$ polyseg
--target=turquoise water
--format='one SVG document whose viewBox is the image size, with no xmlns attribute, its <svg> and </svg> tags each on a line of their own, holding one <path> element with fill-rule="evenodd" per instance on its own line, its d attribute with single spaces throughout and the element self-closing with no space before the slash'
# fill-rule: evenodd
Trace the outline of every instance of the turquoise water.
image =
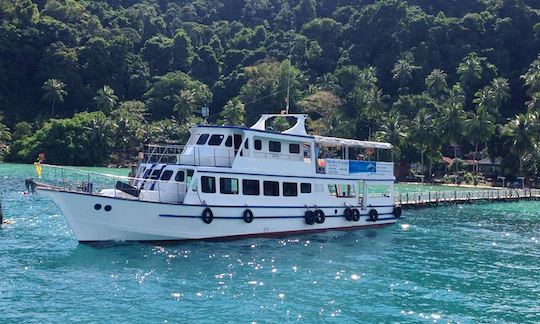
<svg viewBox="0 0 540 324">
<path fill-rule="evenodd" d="M 0 230 L 0 322 L 53 322 L 72 321 L 95 322 L 291 322 L 295 321 L 314 322 L 491 322 L 495 321 L 540 322 L 540 202 L 527 202 L 456 206 L 410 211 L 400 223 L 384 229 L 326 233 L 277 239 L 250 239 L 228 242 L 198 242 L 161 245 L 151 244 L 111 244 L 100 246 L 78 245 L 59 211 L 49 200 L 22 195 L 22 180 L 32 172 L 31 166 L 0 165 L 0 190 L 5 217 L 13 222 Z"/>
</svg>

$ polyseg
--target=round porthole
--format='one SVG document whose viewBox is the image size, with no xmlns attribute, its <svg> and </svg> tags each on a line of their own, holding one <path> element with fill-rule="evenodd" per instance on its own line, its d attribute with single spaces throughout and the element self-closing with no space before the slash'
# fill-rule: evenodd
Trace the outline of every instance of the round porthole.
<svg viewBox="0 0 540 324">
<path fill-rule="evenodd" d="M 337 208 L 336 210 L 335 208 L 334 213 L 337 214 L 338 212 Z"/>
<path fill-rule="evenodd" d="M 94 207 L 95 210 L 100 210 L 102 207 L 102 205 L 100 204 L 95 204 Z"/>
<path fill-rule="evenodd" d="M 104 210 L 108 212 L 111 211 L 112 207 L 110 205 L 106 205 L 104 208 Z"/>
</svg>

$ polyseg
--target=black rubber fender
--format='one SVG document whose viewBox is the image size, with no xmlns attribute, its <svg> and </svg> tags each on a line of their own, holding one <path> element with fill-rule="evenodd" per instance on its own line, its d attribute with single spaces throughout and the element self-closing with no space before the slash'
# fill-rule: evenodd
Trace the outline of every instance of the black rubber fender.
<svg viewBox="0 0 540 324">
<path fill-rule="evenodd" d="M 395 206 L 392 212 L 393 214 L 396 218 L 400 218 L 402 214 L 402 210 L 401 206 Z"/>
<path fill-rule="evenodd" d="M 319 209 L 317 210 L 316 210 L 314 214 L 315 214 L 315 221 L 317 224 L 321 224 L 325 222 L 325 215 L 323 210 Z"/>
<path fill-rule="evenodd" d="M 344 211 L 344 216 L 347 221 L 352 221 L 354 216 L 353 214 L 353 210 L 349 207 L 346 207 Z"/>
<path fill-rule="evenodd" d="M 313 211 L 307 210 L 309 211 L 306 211 L 304 219 L 305 219 L 305 223 L 309 225 L 313 225 L 315 222 L 315 215 Z"/>
<path fill-rule="evenodd" d="M 369 212 L 369 220 L 373 222 L 376 222 L 378 219 L 378 213 L 376 209 L 371 209 Z"/>
<path fill-rule="evenodd" d="M 251 223 L 253 221 L 254 217 L 253 213 L 250 209 L 246 209 L 243 213 L 243 218 L 246 223 Z"/>
<path fill-rule="evenodd" d="M 207 207 L 207 208 L 204 209 L 202 215 L 202 219 L 204 223 L 209 224 L 213 221 L 214 217 L 213 213 L 211 209 Z"/>
<path fill-rule="evenodd" d="M 358 222 L 360 219 L 360 211 L 356 208 L 352 210 L 353 216 L 352 215 L 352 219 L 354 222 Z"/>
</svg>

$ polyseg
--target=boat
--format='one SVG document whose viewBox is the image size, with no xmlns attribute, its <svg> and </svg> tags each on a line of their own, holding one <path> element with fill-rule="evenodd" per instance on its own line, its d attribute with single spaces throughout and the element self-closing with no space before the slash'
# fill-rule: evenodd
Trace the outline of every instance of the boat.
<svg viewBox="0 0 540 324">
<path fill-rule="evenodd" d="M 394 203 L 394 165 L 392 161 L 392 144 L 386 143 L 311 135 L 306 132 L 307 114 L 264 114 L 252 127 L 201 125 L 191 127 L 189 139 L 185 145 L 148 145 L 139 155 L 139 162 L 131 177 L 116 177 L 45 164 L 40 167 L 41 179 L 26 181 L 32 191 L 51 199 L 59 206 L 79 242 L 121 241 L 167 241 L 238 238 L 256 236 L 277 236 L 331 230 L 343 230 L 395 224 L 401 216 L 401 207 Z M 269 122 L 277 116 L 295 121 L 293 126 L 283 132 L 268 130 Z"/>
</svg>

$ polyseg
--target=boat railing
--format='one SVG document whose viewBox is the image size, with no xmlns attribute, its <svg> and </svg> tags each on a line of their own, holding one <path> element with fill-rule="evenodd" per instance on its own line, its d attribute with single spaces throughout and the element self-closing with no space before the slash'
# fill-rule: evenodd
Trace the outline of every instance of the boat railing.
<svg viewBox="0 0 540 324">
<path fill-rule="evenodd" d="M 179 204 L 183 202 L 187 189 L 187 184 L 183 182 L 156 180 L 148 178 L 139 178 L 101 173 L 90 171 L 82 170 L 70 167 L 42 164 L 42 176 L 36 180 L 37 184 L 47 187 L 51 189 L 56 190 L 123 199 L 166 203 Z"/>
<path fill-rule="evenodd" d="M 480 190 L 457 190 L 435 191 L 409 192 L 396 192 L 395 201 L 398 204 L 411 205 L 409 204 L 419 205 L 428 203 L 461 202 L 469 202 L 491 200 L 501 200 L 516 199 L 530 197 L 540 197 L 540 189 L 497 189 Z"/>
<path fill-rule="evenodd" d="M 174 163 L 178 163 L 179 157 L 182 152 L 184 148 L 184 145 L 172 145 L 150 144 L 145 144 L 143 152 L 143 161 L 146 163 L 164 163 L 169 164 Z"/>
<path fill-rule="evenodd" d="M 274 153 L 276 152 L 254 152 L 254 157 L 258 158 L 273 159 L 277 160 L 298 161 L 304 161 L 304 157 L 300 154 Z"/>
<path fill-rule="evenodd" d="M 233 148 L 215 148 L 207 147 L 189 146 L 179 157 L 178 163 L 186 165 L 201 166 L 224 167 L 231 167 L 235 158 L 235 152 Z"/>
</svg>

